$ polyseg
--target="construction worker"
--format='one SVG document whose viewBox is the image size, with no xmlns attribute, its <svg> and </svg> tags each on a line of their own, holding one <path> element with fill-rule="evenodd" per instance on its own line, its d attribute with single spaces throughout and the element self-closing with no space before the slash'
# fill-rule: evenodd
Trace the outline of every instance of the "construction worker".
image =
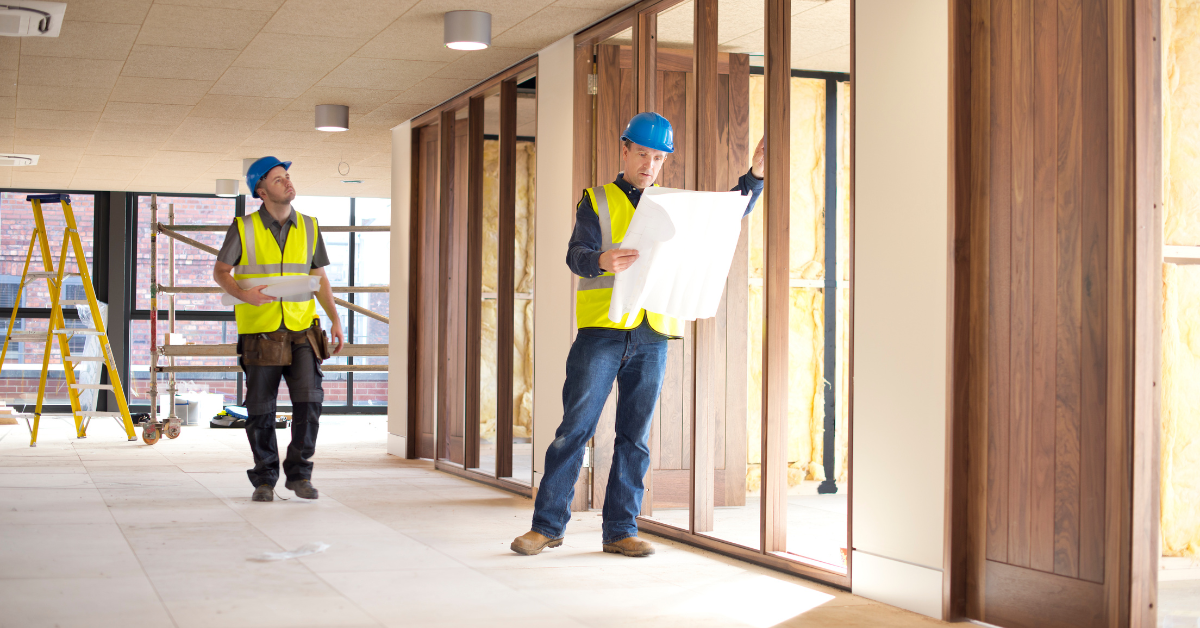
<svg viewBox="0 0 1200 628">
<path fill-rule="evenodd" d="M 618 388 L 614 451 L 603 510 L 602 548 L 604 552 L 641 557 L 655 553 L 652 544 L 637 537 L 635 518 L 640 511 L 650 457 L 648 445 L 652 416 L 664 380 L 668 339 L 683 336 L 683 321 L 643 310 L 624 324 L 611 321 L 608 315 L 614 275 L 627 270 L 638 258 L 638 251 L 618 248 L 645 188 L 654 184 L 666 159 L 673 151 L 673 132 L 670 123 L 659 114 L 646 112 L 633 116 L 621 137 L 623 170 L 614 182 L 586 190 L 577 206 L 576 223 L 567 254 L 567 265 L 579 277 L 576 300 L 578 334 L 568 356 L 563 394 L 564 417 L 546 454 L 545 471 L 537 491 L 531 531 L 515 539 L 510 548 L 521 555 L 536 555 L 545 548 L 561 546 L 587 442 L 593 437 L 600 415 L 615 380 Z M 763 188 L 764 143 L 760 141 L 753 155 L 751 171 L 741 177 L 734 190 L 750 197 L 745 214 L 752 211 Z"/>
<path fill-rule="evenodd" d="M 248 216 L 236 218 L 230 227 L 214 267 L 213 278 L 227 293 L 244 302 L 234 306 L 238 330 L 238 358 L 246 377 L 246 432 L 256 466 L 247 472 L 254 489 L 252 501 L 272 501 L 280 467 L 275 431 L 277 395 L 281 377 L 286 379 L 293 408 L 291 440 L 282 465 L 287 487 L 302 498 L 316 499 L 319 491 L 311 484 L 312 462 L 324 395 L 319 358 L 340 352 L 343 342 L 342 326 L 324 267 L 330 263 L 316 219 L 296 212 L 291 205 L 296 195 L 288 173 L 291 163 L 265 156 L 252 164 L 245 179 L 253 197 L 262 199 L 262 208 Z M 312 293 L 278 299 L 262 293 L 266 286 L 253 284 L 253 279 L 310 275 L 321 277 L 315 300 Z M 332 352 L 327 351 L 316 308 L 318 300 L 332 323 L 330 334 L 335 347 Z M 243 290 L 238 281 L 253 286 Z"/>
</svg>

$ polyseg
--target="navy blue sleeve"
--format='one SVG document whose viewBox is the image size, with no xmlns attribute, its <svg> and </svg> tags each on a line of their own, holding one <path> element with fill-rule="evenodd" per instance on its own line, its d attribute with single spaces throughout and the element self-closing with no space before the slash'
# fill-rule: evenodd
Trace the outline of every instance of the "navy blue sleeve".
<svg viewBox="0 0 1200 628">
<path fill-rule="evenodd" d="M 598 215 L 593 209 L 589 198 L 585 192 L 577 207 L 577 213 L 575 227 L 568 248 L 566 262 L 571 271 L 578 276 L 585 278 L 595 278 L 603 273 L 599 266 L 599 259 L 602 252 L 602 234 Z"/>
<path fill-rule="evenodd" d="M 755 208 L 764 186 L 764 180 L 756 177 L 749 171 L 740 177 L 737 185 L 731 190 L 740 192 L 744 196 L 748 195 L 751 197 L 743 217 L 750 214 Z"/>
</svg>

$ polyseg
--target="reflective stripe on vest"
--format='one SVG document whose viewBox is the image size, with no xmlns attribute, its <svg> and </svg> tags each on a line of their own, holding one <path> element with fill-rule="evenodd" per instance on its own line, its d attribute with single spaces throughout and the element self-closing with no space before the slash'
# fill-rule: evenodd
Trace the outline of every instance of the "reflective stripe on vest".
<svg viewBox="0 0 1200 628">
<path fill-rule="evenodd" d="M 290 230 L 282 252 L 277 239 L 263 223 L 258 211 L 248 216 L 235 218 L 242 247 L 242 254 L 238 264 L 233 270 L 235 280 L 285 276 L 307 276 L 311 268 L 318 237 L 318 226 L 315 218 L 298 214 L 295 227 L 284 226 Z M 239 304 L 234 307 L 239 334 L 275 332 L 283 322 L 289 330 L 301 331 L 309 327 L 316 316 L 316 303 L 312 294 L 300 294 L 257 306 Z"/>
<path fill-rule="evenodd" d="M 621 324 L 611 321 L 608 316 L 612 290 L 616 276 L 607 272 L 599 276 L 591 278 L 580 278 L 577 283 L 576 304 L 577 327 L 584 328 L 632 329 L 641 324 L 643 319 L 647 318 L 651 327 L 661 334 L 671 337 L 682 337 L 684 324 L 676 318 L 641 310 L 631 322 L 627 315 Z M 598 217 L 602 235 L 601 250 L 606 251 L 619 248 L 636 209 L 622 190 L 614 182 L 603 186 L 589 188 L 586 192 Z"/>
</svg>

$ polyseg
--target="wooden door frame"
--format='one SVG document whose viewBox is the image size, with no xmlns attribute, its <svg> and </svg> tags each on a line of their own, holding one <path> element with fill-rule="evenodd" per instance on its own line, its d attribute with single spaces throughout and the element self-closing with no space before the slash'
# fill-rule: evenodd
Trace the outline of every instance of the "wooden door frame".
<svg viewBox="0 0 1200 628">
<path fill-rule="evenodd" d="M 1109 168 L 1109 320 L 1123 322 L 1109 329 L 1106 488 L 1105 576 L 1103 587 L 1103 613 L 1106 625 L 1116 628 L 1152 628 L 1156 625 L 1157 577 L 1159 553 L 1159 472 L 1162 275 L 1161 148 L 1162 134 L 1160 30 L 1161 8 L 1159 0 L 1112 0 L 1108 1 Z M 985 190 L 981 163 L 972 160 L 971 135 L 990 122 L 971 117 L 972 75 L 970 0 L 950 2 L 950 218 L 953 256 L 951 297 L 952 358 L 948 377 L 952 394 L 947 426 L 946 521 L 943 588 L 943 617 L 950 621 L 981 613 L 986 575 L 982 541 L 986 530 L 986 500 L 972 498 L 986 493 L 986 474 L 973 472 L 987 456 L 986 393 L 979 372 L 986 327 L 972 323 L 986 305 L 986 265 L 974 260 L 972 252 L 986 250 L 988 234 L 972 217 L 974 199 Z"/>
</svg>

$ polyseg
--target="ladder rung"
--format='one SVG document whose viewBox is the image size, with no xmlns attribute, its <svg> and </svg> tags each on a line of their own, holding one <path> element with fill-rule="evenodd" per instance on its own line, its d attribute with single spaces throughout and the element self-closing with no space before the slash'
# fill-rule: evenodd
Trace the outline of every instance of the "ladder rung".
<svg viewBox="0 0 1200 628">
<path fill-rule="evenodd" d="M 102 335 L 103 332 L 93 328 L 64 328 L 60 329 L 56 329 L 54 333 L 58 334 L 77 335 Z"/>
<path fill-rule="evenodd" d="M 99 411 L 79 411 L 77 414 L 84 417 L 120 417 L 123 415 L 119 412 Z"/>
<path fill-rule="evenodd" d="M 58 275 L 58 272 L 41 271 L 33 271 L 26 274 L 26 280 L 41 279 L 47 279 L 52 278 L 57 279 Z M 66 272 L 63 277 L 76 276 L 80 276 L 80 273 L 76 272 Z"/>
<path fill-rule="evenodd" d="M 70 387 L 77 390 L 114 390 L 113 385 L 99 384 L 71 384 Z"/>
<path fill-rule="evenodd" d="M 46 339 L 46 332 L 19 332 L 8 336 L 9 341 L 18 342 L 44 342 Z"/>
<path fill-rule="evenodd" d="M 77 362 L 101 362 L 105 361 L 105 356 L 94 356 L 72 355 L 64 356 L 64 361 Z"/>
<path fill-rule="evenodd" d="M 59 301 L 60 305 L 68 306 L 85 305 L 90 305 L 90 302 L 87 300 L 81 300 L 65 299 Z"/>
</svg>

